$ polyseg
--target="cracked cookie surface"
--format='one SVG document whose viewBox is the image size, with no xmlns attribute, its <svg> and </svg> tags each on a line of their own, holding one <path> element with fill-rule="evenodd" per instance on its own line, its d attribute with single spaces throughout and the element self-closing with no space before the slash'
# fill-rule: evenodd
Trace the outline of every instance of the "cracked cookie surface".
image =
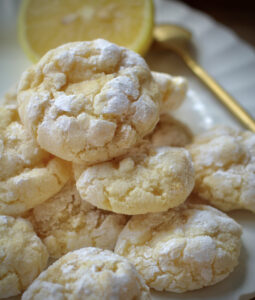
<svg viewBox="0 0 255 300">
<path fill-rule="evenodd" d="M 33 139 L 25 130 L 20 121 L 15 104 L 0 107 L 0 197 L 0 214 L 9 215 L 19 215 L 41 203 L 59 191 L 69 178 L 70 164 L 65 162 L 60 159 L 53 156 L 40 148 Z"/>
<path fill-rule="evenodd" d="M 183 147 L 192 142 L 193 135 L 190 130 L 185 124 L 171 116 L 167 114 L 161 114 L 160 119 L 152 133 L 146 137 L 151 143 L 153 146 L 157 147 L 166 146 L 179 147 Z"/>
<path fill-rule="evenodd" d="M 236 209 L 246 209 L 255 212 L 255 134 L 251 132 L 238 130 L 226 127 L 217 127 L 194 138 L 194 142 L 187 147 L 191 153 L 195 169 L 195 175 L 196 179 L 194 192 L 221 210 L 228 211 Z"/>
<path fill-rule="evenodd" d="M 0 298 L 5 298 L 17 295 L 23 292 L 41 272 L 47 265 L 48 257 L 48 253 L 46 248 L 33 230 L 32 225 L 27 221 L 21 218 L 14 219 L 16 218 L 1 215 L 0 218 Z"/>
<path fill-rule="evenodd" d="M 74 170 L 78 169 L 79 175 L 76 184 L 79 192 L 82 198 L 99 208 L 129 215 L 136 214 L 142 214 L 150 212 L 155 212 L 167 210 L 168 208 L 177 206 L 184 202 L 193 188 L 194 184 L 194 173 L 190 155 L 187 150 L 180 148 L 163 147 L 154 149 L 146 146 L 138 149 L 134 149 L 126 156 L 85 168 L 81 171 L 81 166 L 74 166 Z"/>
<path fill-rule="evenodd" d="M 150 287 L 160 291 L 171 291 L 179 293 L 201 288 L 205 286 L 212 285 L 222 280 L 229 275 L 237 264 L 241 245 L 241 227 L 232 219 L 225 214 L 212 207 L 204 205 L 188 204 L 184 204 L 178 207 L 162 213 L 134 216 L 129 220 L 119 237 L 115 249 L 116 253 L 129 259 L 135 266 Z"/>
<path fill-rule="evenodd" d="M 2 100 L 2 104 L 0 105 L 11 105 L 15 107 L 16 109 L 17 107 L 17 93 L 18 83 L 14 84 L 13 84 L 4 95 L 3 99 Z"/>
<path fill-rule="evenodd" d="M 125 153 L 134 145 L 140 141 L 145 135 L 152 131 L 158 121 L 161 97 L 158 88 L 144 59 L 135 53 L 104 40 L 99 39 L 94 41 L 84 42 L 77 42 L 66 44 L 50 51 L 36 64 L 23 73 L 19 85 L 18 92 L 19 112 L 25 126 L 37 140 L 38 144 L 49 152 L 68 161 L 91 164 L 107 160 Z"/>
<path fill-rule="evenodd" d="M 133 265 L 124 258 L 117 255 L 110 251 L 96 248 L 84 248 L 69 253 L 62 257 L 52 265 L 37 278 L 23 295 L 22 300 L 39 300 L 52 299 L 79 300 L 84 299 L 93 300 L 97 299 L 108 300 L 112 299 L 127 300 L 137 299 L 138 300 L 150 300 L 151 298 L 149 290 L 141 276 L 138 273 Z"/>
<path fill-rule="evenodd" d="M 73 181 L 69 181 L 61 191 L 50 199 L 33 209 L 30 214 L 29 219 L 33 225 L 36 232 L 46 246 L 51 257 L 58 258 L 69 252 L 80 248 L 92 246 L 110 250 L 114 249 L 119 233 L 123 228 L 127 221 L 127 217 L 123 215 L 119 215 L 98 209 L 80 198 L 79 194 Z"/>
<path fill-rule="evenodd" d="M 177 109 L 183 102 L 185 98 L 187 92 L 188 86 L 187 81 L 184 77 L 178 76 L 172 76 L 169 74 L 158 72 L 154 72 L 153 70 L 152 75 L 157 84 L 159 88 L 162 99 L 161 100 L 160 113 L 164 113 Z"/>
</svg>

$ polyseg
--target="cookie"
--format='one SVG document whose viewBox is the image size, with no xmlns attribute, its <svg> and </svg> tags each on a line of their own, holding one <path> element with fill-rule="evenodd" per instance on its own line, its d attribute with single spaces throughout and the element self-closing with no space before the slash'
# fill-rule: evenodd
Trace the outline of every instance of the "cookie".
<svg viewBox="0 0 255 300">
<path fill-rule="evenodd" d="M 238 130 L 226 127 L 217 127 L 194 138 L 194 142 L 187 147 L 191 153 L 194 164 L 196 180 L 194 192 L 201 197 L 207 200 L 214 206 L 222 210 L 227 211 L 238 209 L 246 209 L 255 212 L 255 134 L 251 132 Z"/>
<path fill-rule="evenodd" d="M 58 258 L 70 251 L 85 247 L 91 246 L 106 249 L 113 250 L 120 232 L 123 228 L 127 221 L 127 217 L 123 215 L 119 215 L 101 210 L 97 209 L 89 203 L 81 199 L 73 181 L 69 181 L 61 191 L 50 199 L 33 209 L 30 213 L 29 219 L 33 225 L 36 232 L 43 241 L 46 246 L 51 257 Z"/>
<path fill-rule="evenodd" d="M 68 161 L 91 164 L 107 160 L 125 153 L 153 129 L 158 121 L 161 100 L 158 86 L 153 79 L 149 68 L 142 57 L 131 51 L 104 40 L 100 39 L 92 41 L 68 43 L 48 52 L 37 64 L 31 67 L 22 75 L 19 85 L 18 93 L 19 111 L 22 120 L 25 126 L 36 139 L 38 143 L 42 148 L 55 155 Z"/>
<path fill-rule="evenodd" d="M 194 181 L 194 172 L 190 156 L 187 150 L 180 148 L 173 148 L 167 147 L 155 148 L 142 147 L 142 149 L 135 149 L 126 156 L 110 161 L 84 168 L 83 173 L 80 166 L 78 166 L 80 176 L 77 181 L 77 188 L 83 200 L 87 201 L 99 208 L 128 215 L 143 214 L 150 212 L 156 212 L 163 211 L 181 204 L 188 196 L 193 189 Z M 78 168 L 74 165 L 74 169 Z"/>
<path fill-rule="evenodd" d="M 147 300 L 151 299 L 149 289 L 142 278 L 138 273 L 132 264 L 129 263 L 126 259 L 115 254 L 110 251 L 93 248 L 84 248 L 69 253 L 62 257 L 52 265 L 37 278 L 22 296 L 22 300 L 30 300 L 61 299 L 69 300 L 74 299 L 79 300 L 83 299 L 92 300 L 98 299 L 107 300 L 111 299 L 128 300 L 136 299 L 139 300 Z"/>
<path fill-rule="evenodd" d="M 9 89 L 5 94 L 3 98 L 3 100 L 1 104 L 6 105 L 11 105 L 17 107 L 17 91 L 18 85 L 17 83 L 13 85 L 9 88 Z"/>
<path fill-rule="evenodd" d="M 69 176 L 70 168 L 69 164 L 53 156 L 40 148 L 33 139 L 28 135 L 20 121 L 17 110 L 15 105 L 0 106 L 0 197 L 0 214 L 14 216 L 19 215 L 41 203 L 59 191 L 68 180 Z"/>
<path fill-rule="evenodd" d="M 212 207 L 204 205 L 188 204 L 184 204 L 178 207 L 162 213 L 134 216 L 129 221 L 121 233 L 118 239 L 115 250 L 116 253 L 125 257 L 136 266 L 137 269 L 150 287 L 160 291 L 170 291 L 180 293 L 197 289 L 214 284 L 226 278 L 238 263 L 241 242 L 240 238 L 241 234 L 241 227 L 232 219 L 225 214 Z"/>
<path fill-rule="evenodd" d="M 151 134 L 147 136 L 147 138 L 153 146 L 157 147 L 166 146 L 179 147 L 183 147 L 190 143 L 191 143 L 193 135 L 192 134 L 190 130 L 185 124 L 171 116 L 167 114 L 163 114 L 160 116 L 160 120 Z"/>
<path fill-rule="evenodd" d="M 165 113 L 176 109 L 182 104 L 186 96 L 187 91 L 188 87 L 187 81 L 184 77 L 178 76 L 172 76 L 168 74 L 159 72 L 152 72 L 152 75 L 154 79 L 158 85 L 162 99 L 160 109 L 161 113 Z"/>
<path fill-rule="evenodd" d="M 14 219 L 13 217 L 0 215 L 0 298 L 5 298 L 17 295 L 23 292 L 47 265 L 48 257 L 48 253 L 46 248 L 34 232 L 31 224 L 27 221 L 21 218 Z"/>
</svg>

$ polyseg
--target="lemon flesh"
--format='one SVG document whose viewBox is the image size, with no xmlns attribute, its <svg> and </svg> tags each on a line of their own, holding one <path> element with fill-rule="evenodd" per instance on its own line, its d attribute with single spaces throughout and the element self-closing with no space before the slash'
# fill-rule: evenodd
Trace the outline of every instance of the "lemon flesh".
<svg viewBox="0 0 255 300">
<path fill-rule="evenodd" d="M 22 47 L 27 55 L 32 61 L 36 61 L 49 50 L 67 42 L 88 40 L 92 40 L 98 38 L 103 38 L 119 45 L 126 47 L 143 55 L 148 49 L 152 40 L 153 21 L 154 13 L 152 0 L 23 0 L 21 5 L 19 17 L 19 37 Z"/>
</svg>

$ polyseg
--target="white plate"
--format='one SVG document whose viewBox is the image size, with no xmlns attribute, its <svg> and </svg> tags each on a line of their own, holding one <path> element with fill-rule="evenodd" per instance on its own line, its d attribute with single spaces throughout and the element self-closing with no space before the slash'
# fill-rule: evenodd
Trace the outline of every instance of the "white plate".
<svg viewBox="0 0 255 300">
<path fill-rule="evenodd" d="M 156 23 L 172 22 L 189 28 L 193 33 L 197 54 L 197 59 L 202 66 L 228 90 L 255 118 L 255 51 L 242 41 L 230 30 L 217 23 L 208 16 L 192 9 L 182 3 L 176 1 L 156 0 Z M 240 127 L 239 123 L 219 104 L 213 95 L 198 81 L 175 55 L 162 50 L 152 49 L 146 58 L 152 69 L 171 73 L 175 75 L 185 75 L 189 80 L 190 90 L 185 104 L 177 111 L 176 115 L 190 126 L 195 133 L 201 132 L 219 123 L 226 124 L 236 127 Z M 243 226 L 243 247 L 240 259 L 240 264 L 228 278 L 219 284 L 196 291 L 183 294 L 165 293 L 159 293 L 153 292 L 153 299 L 186 299 L 191 300 L 204 299 L 211 300 L 216 299 L 221 300 L 248 300 L 255 296 L 255 217 L 251 213 L 243 211 L 237 211 L 229 214 Z M 0 7 L 0 96 L 2 96 L 11 85 L 16 82 L 24 69 L 30 64 L 21 50 L 16 38 L 16 17 L 19 0 L 1 0 Z M 20 299 L 16 297 L 11 299 Z"/>
</svg>

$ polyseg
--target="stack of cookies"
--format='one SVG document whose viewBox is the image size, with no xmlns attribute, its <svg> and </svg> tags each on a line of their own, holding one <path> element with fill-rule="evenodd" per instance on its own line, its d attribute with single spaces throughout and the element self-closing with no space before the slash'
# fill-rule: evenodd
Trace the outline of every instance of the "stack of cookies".
<svg viewBox="0 0 255 300">
<path fill-rule="evenodd" d="M 101 39 L 88 42 L 78 42 L 66 44 L 50 51 L 37 63 L 24 72 L 15 94 L 7 96 L 0 112 L 0 299 L 24 293 L 21 299 L 151 299 L 150 288 L 160 291 L 185 292 L 215 284 L 228 276 L 238 263 L 241 244 L 241 227 L 231 218 L 208 203 L 224 211 L 242 208 L 255 212 L 255 134 L 223 127 L 214 129 L 194 138 L 190 129 L 169 114 L 180 106 L 185 97 L 187 86 L 185 79 L 151 71 L 142 57 L 131 51 Z M 53 264 L 43 271 L 54 260 Z"/>
</svg>

